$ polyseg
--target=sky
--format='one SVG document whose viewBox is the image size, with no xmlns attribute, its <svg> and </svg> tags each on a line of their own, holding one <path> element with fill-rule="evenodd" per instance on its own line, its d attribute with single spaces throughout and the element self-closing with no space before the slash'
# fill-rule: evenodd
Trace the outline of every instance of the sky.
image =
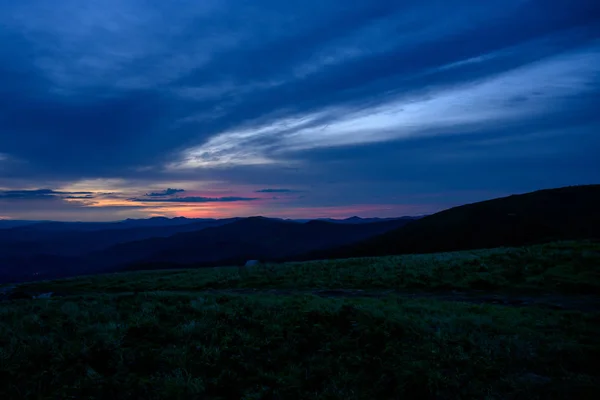
<svg viewBox="0 0 600 400">
<path fill-rule="evenodd" d="M 0 219 L 105 221 L 156 216 L 217 217 L 260 215 L 291 218 L 424 215 L 462 204 L 546 188 L 600 182 L 600 3 L 596 0 L 402 0 L 300 0 L 60 0 L 0 0 Z"/>
</svg>

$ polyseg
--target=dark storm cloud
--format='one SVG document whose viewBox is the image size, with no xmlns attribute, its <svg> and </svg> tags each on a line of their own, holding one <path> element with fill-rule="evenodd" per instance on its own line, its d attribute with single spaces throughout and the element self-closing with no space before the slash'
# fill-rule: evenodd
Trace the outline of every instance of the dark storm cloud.
<svg viewBox="0 0 600 400">
<path fill-rule="evenodd" d="M 62 198 L 66 199 L 94 199 L 95 197 L 94 195 L 88 194 L 90 195 L 76 196 L 66 196 Z"/>
<path fill-rule="evenodd" d="M 146 196 L 151 197 L 157 197 L 170 196 L 179 193 L 185 192 L 185 190 L 183 189 L 176 189 L 168 188 L 164 190 L 159 192 L 157 192 L 147 193 Z"/>
<path fill-rule="evenodd" d="M 229 202 L 252 201 L 256 200 L 260 200 L 260 198 L 234 197 L 220 197 L 216 198 L 204 197 L 198 197 L 195 196 L 191 197 L 181 197 L 161 198 L 163 199 L 155 198 L 133 198 L 129 199 L 130 201 L 141 202 L 155 202 L 160 203 L 164 202 L 171 203 L 208 203 Z"/>
<path fill-rule="evenodd" d="M 360 0 L 348 8 L 345 1 L 263 2 L 206 1 L 142 2 L 135 0 L 109 0 L 95 5 L 73 0 L 50 3 L 40 0 L 25 3 L 0 0 L 0 161 L 0 186 L 9 189 L 45 186 L 47 182 L 67 183 L 98 178 L 121 178 L 142 187 L 147 183 L 193 189 L 193 182 L 218 181 L 267 187 L 257 193 L 286 193 L 275 187 L 320 187 L 301 201 L 392 201 L 397 194 L 438 186 L 489 185 L 500 179 L 507 188 L 524 186 L 523 179 L 557 183 L 581 176 L 582 167 L 566 162 L 574 155 L 593 164 L 593 132 L 600 124 L 595 106 L 600 98 L 600 2 L 589 0 L 509 0 L 499 3 L 462 0 L 453 2 Z M 134 199 L 145 202 L 185 202 L 225 201 L 201 197 L 172 197 L 184 189 L 165 189 Z M 499 159 L 496 175 L 484 176 L 479 166 Z M 583 139 L 572 144 L 565 133 L 579 135 Z M 373 182 L 389 183 L 374 194 Z M 514 172 L 532 166 L 531 175 Z M 600 175 L 586 172 L 588 179 L 600 179 Z M 512 184 L 502 174 L 514 176 Z M 38 198 L 57 196 L 47 192 Z M 61 194 L 86 197 L 93 194 Z"/>
<path fill-rule="evenodd" d="M 254 191 L 257 193 L 293 193 L 297 192 L 296 190 L 286 189 L 262 189 Z"/>
<path fill-rule="evenodd" d="M 48 200 L 63 199 L 86 198 L 94 198 L 90 192 L 62 192 L 49 189 L 35 189 L 33 190 L 0 190 L 0 200 Z"/>
</svg>

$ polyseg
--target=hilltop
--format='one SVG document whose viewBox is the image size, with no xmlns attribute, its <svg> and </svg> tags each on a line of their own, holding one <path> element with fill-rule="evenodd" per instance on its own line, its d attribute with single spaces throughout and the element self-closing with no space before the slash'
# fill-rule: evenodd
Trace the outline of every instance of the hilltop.
<svg viewBox="0 0 600 400">
<path fill-rule="evenodd" d="M 302 259 L 336 258 L 450 251 L 507 246 L 515 246 L 547 242 L 555 240 L 564 240 L 600 238 L 600 185 L 585 185 L 543 190 L 459 206 L 430 215 L 411 222 L 402 227 L 351 245 L 305 255 Z"/>
<path fill-rule="evenodd" d="M 107 223 L 71 222 L 42 222 L 0 229 L 0 282 L 46 279 L 119 270 L 162 267 L 173 268 L 181 264 L 194 264 L 198 266 L 209 266 L 244 263 L 248 259 L 274 260 L 360 241 L 396 228 L 410 222 L 414 218 L 364 219 L 299 221 L 260 217 L 216 219 L 154 218 L 143 220 L 129 220 Z"/>
</svg>

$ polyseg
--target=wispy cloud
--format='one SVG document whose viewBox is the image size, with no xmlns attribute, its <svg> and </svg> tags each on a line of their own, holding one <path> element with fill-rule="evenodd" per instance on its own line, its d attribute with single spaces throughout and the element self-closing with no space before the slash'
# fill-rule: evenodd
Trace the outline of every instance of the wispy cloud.
<svg viewBox="0 0 600 400">
<path fill-rule="evenodd" d="M 0 0 L 0 122 L 0 186 L 5 193 L 0 199 L 2 214 L 47 218 L 52 215 L 136 216 L 161 214 L 197 216 L 270 213 L 284 204 L 291 216 L 295 207 L 305 210 L 372 205 L 364 211 L 376 215 L 376 208 L 401 203 L 402 197 L 434 190 L 499 189 L 509 191 L 598 181 L 600 177 L 597 99 L 600 94 L 600 3 L 588 0 L 422 1 L 355 0 L 349 8 L 344 0 L 289 2 L 271 0 L 244 2 L 230 0 L 176 1 L 107 0 L 100 2 L 30 0 L 26 2 Z M 258 189 L 307 188 L 305 196 L 288 196 L 283 192 L 254 192 Z M 252 198 L 262 196 L 264 201 L 212 201 L 223 198 Z M 17 193 L 51 187 L 55 193 Z M 282 194 L 276 201 L 266 194 Z M 25 201 L 34 198 L 56 201 Z"/>
<path fill-rule="evenodd" d="M 141 202 L 146 202 L 169 203 L 207 203 L 230 202 L 238 202 L 260 200 L 260 198 L 238 197 L 233 196 L 229 197 L 218 197 L 214 198 L 208 197 L 197 197 L 184 197 L 156 198 L 131 198 L 130 201 Z"/>
<path fill-rule="evenodd" d="M 272 121 L 263 126 L 219 134 L 201 146 L 187 150 L 178 166 L 182 168 L 207 167 L 216 165 L 274 163 L 288 152 L 318 148 L 366 144 L 448 133 L 456 133 L 485 125 L 490 125 L 528 119 L 559 111 L 564 104 L 571 102 L 573 98 L 598 89 L 597 79 L 600 72 L 600 44 L 573 52 L 550 58 L 478 81 L 407 97 L 403 96 L 384 104 L 359 110 L 343 112 L 335 107 L 325 111 Z M 465 63 L 476 62 L 467 59 Z"/>
<path fill-rule="evenodd" d="M 175 194 L 185 192 L 185 190 L 183 189 L 176 189 L 168 188 L 162 191 L 148 193 L 144 196 L 153 197 L 159 197 L 175 195 Z"/>
<path fill-rule="evenodd" d="M 287 189 L 280 189 L 272 188 L 268 188 L 266 189 L 262 189 L 254 191 L 257 193 L 294 193 L 298 192 L 297 190 Z"/>
<path fill-rule="evenodd" d="M 91 194 L 86 194 L 88 195 L 74 196 L 66 196 L 62 198 L 64 199 L 94 199 L 95 197 L 95 196 Z"/>
<path fill-rule="evenodd" d="M 44 200 L 67 199 L 93 198 L 92 193 L 88 192 L 66 192 L 56 191 L 49 189 L 33 189 L 31 190 L 0 190 L 0 199 L 9 200 Z"/>
</svg>

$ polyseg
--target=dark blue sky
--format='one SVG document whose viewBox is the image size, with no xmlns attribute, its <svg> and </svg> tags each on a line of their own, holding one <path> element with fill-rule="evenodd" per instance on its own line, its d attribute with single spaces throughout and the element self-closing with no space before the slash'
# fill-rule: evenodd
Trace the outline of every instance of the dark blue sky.
<svg viewBox="0 0 600 400">
<path fill-rule="evenodd" d="M 459 204 L 543 188 L 600 182 L 600 5 L 596 0 L 415 1 L 267 0 L 60 0 L 0 0 L 0 218 L 82 220 L 108 220 L 155 215 L 218 216 L 261 214 L 286 217 L 351 216 L 385 216 L 428 213 Z"/>
</svg>

